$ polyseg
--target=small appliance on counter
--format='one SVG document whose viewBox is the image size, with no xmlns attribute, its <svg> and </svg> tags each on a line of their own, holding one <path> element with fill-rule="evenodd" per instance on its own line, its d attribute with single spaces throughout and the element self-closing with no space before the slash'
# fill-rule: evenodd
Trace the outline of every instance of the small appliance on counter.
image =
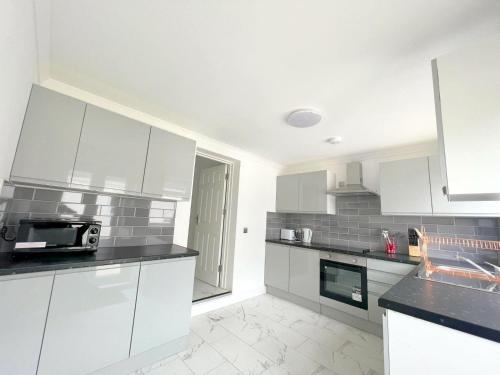
<svg viewBox="0 0 500 375">
<path fill-rule="evenodd" d="M 312 239 L 312 230 L 308 228 L 301 228 L 295 230 L 296 239 L 304 243 L 311 243 Z"/>
<path fill-rule="evenodd" d="M 101 222 L 92 220 L 64 219 L 21 219 L 19 229 L 15 240 L 16 242 L 13 251 L 15 253 L 27 253 L 92 252 L 97 251 L 101 226 Z"/>
<path fill-rule="evenodd" d="M 284 240 L 295 241 L 296 239 L 296 235 L 295 230 L 291 229 L 281 229 L 280 235 L 280 239 Z"/>
</svg>

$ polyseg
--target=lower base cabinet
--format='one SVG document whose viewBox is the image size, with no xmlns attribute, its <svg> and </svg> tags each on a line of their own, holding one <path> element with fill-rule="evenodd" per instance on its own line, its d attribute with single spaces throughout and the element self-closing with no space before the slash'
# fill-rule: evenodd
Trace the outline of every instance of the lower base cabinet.
<svg viewBox="0 0 500 375">
<path fill-rule="evenodd" d="M 58 271 L 56 272 L 41 354 L 39 367 L 37 375 L 71 374 L 86 374 L 114 363 L 128 358 L 129 354 L 140 265 L 133 263 L 125 265 Z"/>
<path fill-rule="evenodd" d="M 131 349 L 131 356 L 153 348 L 189 334 L 194 276 L 195 262 L 194 258 L 153 261 L 142 264 L 139 283 Z"/>
<path fill-rule="evenodd" d="M 0 336 L 0 374 L 36 374 L 37 367 L 42 341 L 54 274 L 53 272 L 41 276 L 20 278 L 16 276 L 12 277 L 3 277 L 0 281 L 0 295 L 1 299 L 0 318 L 2 325 Z"/>
<path fill-rule="evenodd" d="M 319 250 L 301 248 L 290 246 L 289 287 L 289 292 L 296 295 L 315 302 L 319 302 L 319 297 L 320 265 Z"/>
<path fill-rule="evenodd" d="M 271 243 L 266 243 L 265 266 L 265 285 L 280 289 L 288 292 L 289 280 L 289 258 L 290 248 L 289 246 Z"/>
</svg>

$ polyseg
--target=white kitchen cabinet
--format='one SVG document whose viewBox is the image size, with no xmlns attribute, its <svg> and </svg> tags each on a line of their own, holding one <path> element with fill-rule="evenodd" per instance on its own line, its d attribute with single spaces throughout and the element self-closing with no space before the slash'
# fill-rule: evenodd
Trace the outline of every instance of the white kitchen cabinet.
<svg viewBox="0 0 500 375">
<path fill-rule="evenodd" d="M 276 199 L 276 212 L 283 212 L 320 213 L 327 214 L 335 214 L 335 198 L 326 192 L 335 186 L 334 176 L 326 170 L 312 172 L 297 174 L 285 175 L 277 177 Z"/>
<path fill-rule="evenodd" d="M 87 107 L 75 164 L 71 186 L 77 188 L 82 188 L 119 193 L 140 194 L 142 186 L 149 137 L 150 127 L 134 120 L 92 105 L 88 104 Z"/>
<path fill-rule="evenodd" d="M 137 295 L 137 300 L 131 348 L 131 356 L 183 337 L 188 336 L 191 314 L 192 298 L 194 278 L 195 258 L 180 258 L 146 262 L 141 264 L 140 280 Z"/>
<path fill-rule="evenodd" d="M 463 375 L 496 373 L 498 368 L 500 355 L 500 344 L 494 341 L 489 340 L 400 313 L 388 309 L 384 329 L 384 365 L 387 369 L 385 374 L 398 375 L 444 374 Z"/>
<path fill-rule="evenodd" d="M 192 140 L 160 129 L 152 126 L 150 138 L 146 165 L 144 175 L 144 183 L 142 187 L 142 195 L 157 198 L 171 198 L 176 199 L 189 200 L 191 194 L 195 162 L 196 142 Z"/>
<path fill-rule="evenodd" d="M 135 263 L 123 265 L 107 266 L 70 270 L 56 271 L 38 371 L 38 375 L 71 374 L 86 374 L 114 363 L 128 358 L 129 354 L 139 273 L 139 265 Z"/>
<path fill-rule="evenodd" d="M 497 171 L 500 160 L 500 148 L 497 143 L 500 138 L 500 69 L 500 43 L 485 42 L 453 51 L 432 61 L 434 87 L 438 133 L 444 180 L 450 201 L 500 201 L 500 175 Z"/>
<path fill-rule="evenodd" d="M 37 368 L 51 292 L 54 272 L 47 272 L 34 275 L 32 274 L 0 277 L 0 299 L 1 303 L 0 318 L 2 325 L 0 336 L 0 374 L 12 374 L 35 375 Z"/>
<path fill-rule="evenodd" d="M 33 84 L 11 172 L 11 180 L 17 182 L 25 182 L 66 187 L 70 185 L 86 105 L 84 102 Z"/>
<path fill-rule="evenodd" d="M 288 292 L 289 282 L 290 258 L 290 246 L 271 243 L 266 243 L 265 270 L 265 284 L 269 286 L 283 290 Z"/>
<path fill-rule="evenodd" d="M 411 215 L 432 215 L 432 203 L 430 189 L 429 166 L 427 157 L 412 159 L 408 159 L 386 162 L 380 164 L 380 186 L 381 208 L 382 214 Z"/>
<path fill-rule="evenodd" d="M 315 302 L 319 302 L 320 259 L 318 250 L 301 248 L 290 246 L 289 263 L 289 292 Z"/>
<path fill-rule="evenodd" d="M 432 199 L 433 211 L 434 215 L 468 216 L 485 216 L 489 217 L 494 216 L 500 216 L 500 201 L 472 201 L 468 202 L 462 201 L 449 201 L 447 196 L 443 190 L 445 184 L 443 181 L 440 161 L 439 156 L 431 156 L 429 159 L 429 165 Z"/>
</svg>

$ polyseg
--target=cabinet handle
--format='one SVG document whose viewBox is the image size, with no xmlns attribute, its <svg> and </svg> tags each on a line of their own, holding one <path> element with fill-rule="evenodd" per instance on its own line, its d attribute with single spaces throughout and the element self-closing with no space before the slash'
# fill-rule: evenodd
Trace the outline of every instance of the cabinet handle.
<svg viewBox="0 0 500 375">
<path fill-rule="evenodd" d="M 444 186 L 442 188 L 443 195 L 447 195 L 447 188 L 448 187 Z"/>
</svg>

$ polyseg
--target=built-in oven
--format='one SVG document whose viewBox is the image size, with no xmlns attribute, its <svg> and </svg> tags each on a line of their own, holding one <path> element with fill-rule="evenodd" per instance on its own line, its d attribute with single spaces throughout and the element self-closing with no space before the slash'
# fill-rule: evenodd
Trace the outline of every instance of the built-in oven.
<svg viewBox="0 0 500 375">
<path fill-rule="evenodd" d="M 366 258 L 352 255 L 333 253 L 322 253 L 320 261 L 320 296 L 362 309 L 367 310 L 368 306 L 367 273 L 366 262 Z"/>
</svg>

